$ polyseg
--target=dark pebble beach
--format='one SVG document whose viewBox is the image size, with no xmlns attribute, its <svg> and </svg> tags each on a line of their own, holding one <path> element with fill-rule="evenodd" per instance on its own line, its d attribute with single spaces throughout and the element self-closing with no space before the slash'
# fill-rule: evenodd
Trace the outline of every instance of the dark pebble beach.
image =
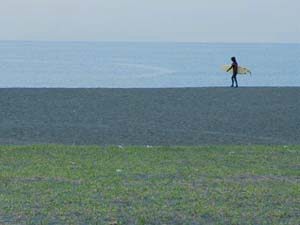
<svg viewBox="0 0 300 225">
<path fill-rule="evenodd" d="M 109 145 L 140 146 L 181 146 L 216 145 L 293 145 L 300 144 L 300 88 L 245 88 L 183 88 L 159 89 L 51 89 L 44 88 L 34 89 L 13 88 L 9 89 L 0 89 L 0 145 L 60 144 L 75 145 L 98 145 L 105 146 Z"/>
</svg>

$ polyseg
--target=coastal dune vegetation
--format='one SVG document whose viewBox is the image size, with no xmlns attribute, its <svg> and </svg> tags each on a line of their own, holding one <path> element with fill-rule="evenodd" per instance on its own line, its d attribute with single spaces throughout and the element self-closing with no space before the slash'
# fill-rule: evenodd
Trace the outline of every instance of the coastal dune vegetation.
<svg viewBox="0 0 300 225">
<path fill-rule="evenodd" d="M 108 147 L 88 146 L 42 145 L 33 145 L 29 146 L 0 146 L 0 224 L 300 224 L 300 146 L 217 146 L 195 147 L 132 147 L 112 146 Z"/>
</svg>

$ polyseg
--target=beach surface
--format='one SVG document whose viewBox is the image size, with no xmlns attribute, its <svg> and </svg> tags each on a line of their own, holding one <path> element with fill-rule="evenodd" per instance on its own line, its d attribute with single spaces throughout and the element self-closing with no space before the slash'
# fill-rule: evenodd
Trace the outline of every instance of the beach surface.
<svg viewBox="0 0 300 225">
<path fill-rule="evenodd" d="M 0 145 L 60 144 L 75 145 L 118 145 L 131 146 L 135 145 L 168 146 L 223 145 L 293 145 L 300 144 L 300 88 L 227 88 L 184 88 L 162 89 L 59 89 L 52 88 L 28 89 L 19 88 L 0 89 Z"/>
</svg>

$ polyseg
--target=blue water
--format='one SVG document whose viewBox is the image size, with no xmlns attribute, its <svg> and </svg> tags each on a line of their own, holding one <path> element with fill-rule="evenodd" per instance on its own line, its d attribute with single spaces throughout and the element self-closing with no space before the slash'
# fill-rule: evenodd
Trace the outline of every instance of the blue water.
<svg viewBox="0 0 300 225">
<path fill-rule="evenodd" d="M 240 65 L 250 68 L 253 76 L 238 76 L 240 86 L 300 86 L 300 44 L 212 44 L 190 43 L 132 43 L 78 42 L 6 42 L 2 41 L 0 45 L 0 87 L 107 87 L 120 88 L 179 87 L 203 87 L 226 86 L 231 85 L 230 75 L 222 72 L 221 65 L 230 63 L 230 56 L 236 56 Z"/>
</svg>

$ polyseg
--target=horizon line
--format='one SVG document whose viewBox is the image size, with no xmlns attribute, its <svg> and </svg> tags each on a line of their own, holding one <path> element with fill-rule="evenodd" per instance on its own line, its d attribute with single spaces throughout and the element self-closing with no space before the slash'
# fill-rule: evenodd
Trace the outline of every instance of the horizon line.
<svg viewBox="0 0 300 225">
<path fill-rule="evenodd" d="M 0 42 L 46 42 L 51 43 L 49 42 L 56 43 L 62 43 L 66 42 L 73 43 L 163 43 L 194 44 L 300 44 L 300 42 L 287 42 L 281 41 L 283 42 L 267 41 L 252 41 L 254 42 L 248 41 L 235 41 L 237 42 L 231 41 L 184 41 L 164 40 L 41 40 L 29 40 L 23 39 L 25 40 L 9 39 L 0 39 Z"/>
</svg>

